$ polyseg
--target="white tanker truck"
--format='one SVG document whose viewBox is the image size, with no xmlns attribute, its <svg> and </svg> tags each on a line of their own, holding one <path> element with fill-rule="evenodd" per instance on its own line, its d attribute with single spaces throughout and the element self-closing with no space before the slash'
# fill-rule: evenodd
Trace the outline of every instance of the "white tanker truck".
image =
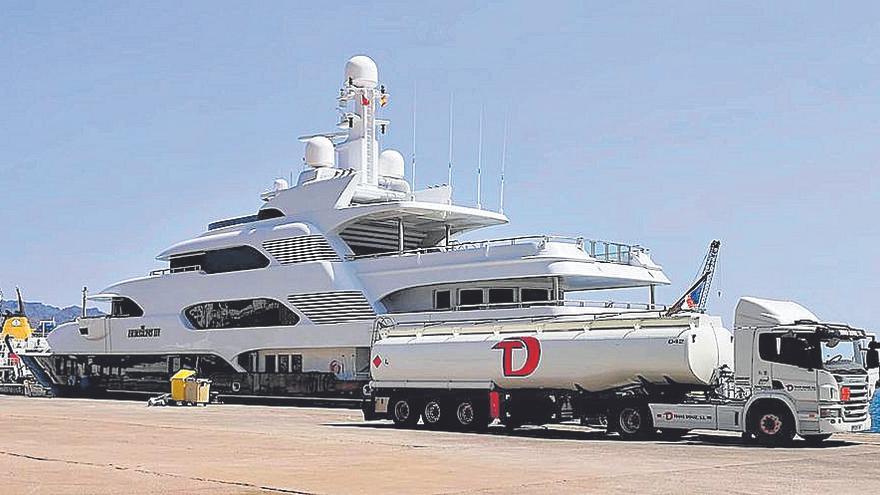
<svg viewBox="0 0 880 495">
<path fill-rule="evenodd" d="M 670 316 L 659 313 L 627 313 L 594 317 L 562 317 L 541 321 L 465 322 L 398 325 L 384 318 L 377 321 L 371 355 L 372 380 L 365 390 L 364 413 L 366 419 L 390 419 L 403 428 L 416 425 L 420 418 L 429 427 L 478 430 L 497 419 L 507 427 L 577 420 L 589 425 L 601 425 L 625 438 L 645 438 L 657 433 L 674 438 L 694 429 L 712 429 L 742 432 L 744 438 L 767 444 L 786 443 L 796 435 L 817 444 L 834 433 L 870 429 L 869 400 L 874 388 L 867 370 L 878 368 L 878 344 L 863 331 L 844 325 L 824 323 L 797 303 L 743 297 L 737 304 L 734 333 L 724 328 L 719 318 L 689 311 Z"/>
</svg>

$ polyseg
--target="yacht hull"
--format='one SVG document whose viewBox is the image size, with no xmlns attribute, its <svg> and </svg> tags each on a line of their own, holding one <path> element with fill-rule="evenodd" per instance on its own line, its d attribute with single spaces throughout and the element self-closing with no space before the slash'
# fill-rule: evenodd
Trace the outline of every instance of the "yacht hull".
<svg viewBox="0 0 880 495">
<path fill-rule="evenodd" d="M 163 393 L 170 391 L 169 379 L 181 365 L 195 369 L 200 377 L 212 380 L 212 391 L 225 397 L 324 398 L 360 398 L 366 379 L 341 379 L 331 372 L 308 371 L 283 373 L 277 372 L 239 372 L 217 356 L 200 354 L 155 354 L 143 355 L 111 356 L 54 355 L 35 357 L 34 362 L 50 379 L 54 395 L 62 396 L 97 397 L 116 392 Z"/>
</svg>

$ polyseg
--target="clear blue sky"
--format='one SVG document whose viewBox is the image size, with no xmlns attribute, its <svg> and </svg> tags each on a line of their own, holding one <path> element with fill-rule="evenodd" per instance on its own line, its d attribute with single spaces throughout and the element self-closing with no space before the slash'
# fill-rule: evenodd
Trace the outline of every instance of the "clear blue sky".
<svg viewBox="0 0 880 495">
<path fill-rule="evenodd" d="M 876 328 L 880 280 L 878 211 L 880 207 L 880 135 L 880 9 L 876 3 L 755 2 L 593 3 L 495 3 L 484 6 L 451 2 L 352 3 L 131 2 L 4 2 L 0 10 L 0 174 L 4 186 L 0 284 L 7 294 L 20 284 L 29 299 L 62 305 L 77 303 L 82 284 L 94 290 L 160 266 L 153 257 L 166 246 L 202 231 L 209 221 L 254 212 L 272 179 L 300 168 L 302 149 L 296 135 L 329 129 L 334 122 L 334 100 L 346 58 L 362 52 L 374 57 L 391 92 L 392 129 L 384 143 L 410 155 L 412 87 L 418 86 L 419 184 L 445 182 L 449 93 L 455 92 L 457 200 L 473 203 L 479 108 L 486 106 L 484 204 L 495 208 L 504 114 L 511 114 L 506 209 L 513 223 L 487 235 L 549 232 L 639 243 L 648 246 L 675 283 L 659 292 L 661 300 L 673 300 L 691 281 L 711 238 L 724 241 L 711 309 L 730 322 L 735 299 L 744 294 L 799 300 L 825 318 Z M 29 239 L 20 245 L 10 241 L 24 232 Z"/>
</svg>

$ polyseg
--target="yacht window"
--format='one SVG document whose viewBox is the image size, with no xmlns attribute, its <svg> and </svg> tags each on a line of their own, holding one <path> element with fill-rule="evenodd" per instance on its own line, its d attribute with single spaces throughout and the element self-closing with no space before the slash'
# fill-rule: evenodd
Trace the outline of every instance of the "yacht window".
<svg viewBox="0 0 880 495">
<path fill-rule="evenodd" d="M 179 256 L 171 258 L 169 266 L 172 270 L 195 266 L 199 266 L 203 272 L 210 274 L 221 273 L 264 268 L 269 265 L 269 259 L 256 249 L 250 246 L 237 246 L 233 247 L 209 251 L 203 253 Z"/>
<path fill-rule="evenodd" d="M 191 306 L 184 310 L 184 314 L 192 327 L 199 330 L 210 329 L 285 326 L 294 325 L 300 320 L 295 313 L 278 301 L 270 299 L 259 298 L 253 299 L 202 303 Z"/>
<path fill-rule="evenodd" d="M 435 292 L 435 309 L 451 309 L 451 294 L 449 290 L 439 290 Z"/>
<path fill-rule="evenodd" d="M 489 304 L 496 304 L 515 303 L 515 295 L 514 297 L 515 290 L 512 288 L 507 288 L 503 289 L 489 289 Z"/>
<path fill-rule="evenodd" d="M 289 361 L 290 355 L 278 355 L 278 373 L 289 373 Z"/>
<path fill-rule="evenodd" d="M 523 288 L 521 291 L 521 301 L 524 302 L 549 301 L 549 290 L 545 289 Z"/>
<path fill-rule="evenodd" d="M 249 246 L 239 246 L 237 247 L 209 251 L 204 254 L 204 261 L 202 264 L 202 270 L 210 274 L 263 268 L 269 265 L 269 260 L 254 248 Z"/>
<path fill-rule="evenodd" d="M 265 372 L 270 373 L 276 373 L 276 355 L 265 355 Z"/>
<path fill-rule="evenodd" d="M 116 297 L 112 299 L 111 306 L 111 317 L 117 318 L 132 317 L 141 317 L 144 313 L 142 309 L 135 302 L 128 298 L 122 297 Z"/>
<path fill-rule="evenodd" d="M 462 308 L 460 309 L 478 309 L 478 306 L 484 304 L 483 295 L 483 289 L 463 289 L 459 291 L 459 304 Z"/>
<path fill-rule="evenodd" d="M 302 373 L 302 355 L 298 355 L 294 354 L 296 355 L 291 355 L 291 372 L 296 373 Z"/>
</svg>

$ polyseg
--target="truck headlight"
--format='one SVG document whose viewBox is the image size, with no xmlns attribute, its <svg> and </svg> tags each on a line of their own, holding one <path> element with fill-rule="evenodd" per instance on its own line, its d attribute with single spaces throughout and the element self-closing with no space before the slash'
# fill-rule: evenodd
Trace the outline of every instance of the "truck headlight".
<svg viewBox="0 0 880 495">
<path fill-rule="evenodd" d="M 820 418 L 836 418 L 840 417 L 841 413 L 840 408 L 820 408 Z"/>
</svg>

